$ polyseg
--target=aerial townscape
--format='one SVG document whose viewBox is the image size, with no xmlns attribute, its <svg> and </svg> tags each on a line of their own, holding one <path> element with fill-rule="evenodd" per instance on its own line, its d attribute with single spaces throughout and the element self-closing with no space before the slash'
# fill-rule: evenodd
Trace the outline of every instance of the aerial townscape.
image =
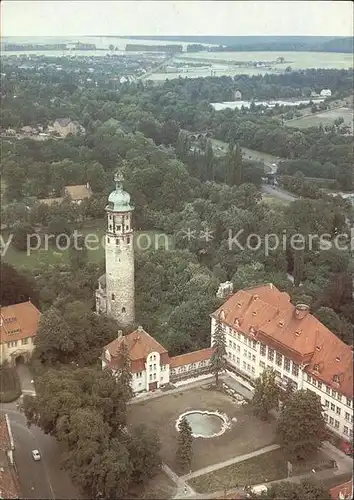
<svg viewBox="0 0 354 500">
<path fill-rule="evenodd" d="M 275 2 L 253 2 L 124 2 L 9 2 L 2 2 L 0 160 L 1 215 L 0 250 L 0 499 L 197 499 L 348 500 L 353 498 L 354 223 L 353 56 L 353 17 L 350 2 Z"/>
</svg>

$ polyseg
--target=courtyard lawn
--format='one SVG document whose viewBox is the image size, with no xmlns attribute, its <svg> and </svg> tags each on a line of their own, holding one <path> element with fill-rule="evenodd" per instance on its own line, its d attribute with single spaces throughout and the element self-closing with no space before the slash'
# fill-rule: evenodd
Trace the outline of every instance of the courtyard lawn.
<svg viewBox="0 0 354 500">
<path fill-rule="evenodd" d="M 14 246 L 10 245 L 5 255 L 2 257 L 2 261 L 14 266 L 16 268 L 34 269 L 42 263 L 54 264 L 57 263 L 68 263 L 69 259 L 69 251 L 57 249 L 49 243 L 48 249 L 45 249 L 44 238 L 42 247 L 37 250 L 30 250 L 27 255 L 26 251 L 19 251 Z M 159 231 L 137 231 L 134 236 L 134 245 L 136 251 L 143 251 L 149 248 L 157 249 L 166 247 L 169 249 L 174 249 L 174 238 L 170 235 L 165 235 Z M 88 249 L 88 261 L 94 263 L 98 263 L 104 260 L 104 237 L 105 231 L 104 226 L 105 220 L 99 220 L 85 224 L 82 228 L 77 228 L 78 232 L 86 236 L 90 234 L 97 236 L 99 243 L 95 249 Z M 10 231 L 6 230 L 1 232 L 5 243 L 9 240 Z"/>
<path fill-rule="evenodd" d="M 330 110 L 328 110 L 318 113 L 305 116 L 295 119 L 287 121 L 285 124 L 288 127 L 292 127 L 301 129 L 305 129 L 311 127 L 319 127 L 322 123 L 322 127 L 334 125 L 334 121 L 338 118 L 342 117 L 344 121 L 343 125 L 349 126 L 353 130 L 353 109 L 343 107 Z"/>
<path fill-rule="evenodd" d="M 171 469 L 175 471 L 175 457 L 177 441 L 176 421 L 181 414 L 189 410 L 216 411 L 226 414 L 230 420 L 235 417 L 237 422 L 231 422 L 231 428 L 218 437 L 209 439 L 195 438 L 193 444 L 193 457 L 191 468 L 194 471 L 264 447 L 274 443 L 275 433 L 275 421 L 263 422 L 253 416 L 251 409 L 247 406 L 238 405 L 227 395 L 219 391 L 211 390 L 206 386 L 189 389 L 183 389 L 179 392 L 129 405 L 128 414 L 128 426 L 133 426 L 143 423 L 154 428 L 158 431 L 161 444 L 161 451 L 162 459 Z"/>
<path fill-rule="evenodd" d="M 246 485 L 254 485 L 287 478 L 287 458 L 282 449 L 278 449 L 249 459 L 192 479 L 188 481 L 189 485 L 199 493 L 205 493 L 245 486 Z M 318 452 L 314 457 L 305 462 L 297 463 L 292 463 L 292 476 L 309 473 L 314 468 L 316 471 L 332 467 L 331 463 L 323 452 Z"/>
</svg>

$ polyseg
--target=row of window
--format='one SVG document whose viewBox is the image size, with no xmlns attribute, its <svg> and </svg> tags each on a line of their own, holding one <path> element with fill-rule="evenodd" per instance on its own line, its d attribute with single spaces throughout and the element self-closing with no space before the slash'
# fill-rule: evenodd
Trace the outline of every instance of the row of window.
<svg viewBox="0 0 354 500">
<path fill-rule="evenodd" d="M 197 368 L 201 368 L 207 365 L 210 362 L 207 360 L 202 360 L 202 361 L 194 363 L 192 363 L 188 365 L 183 365 L 179 367 L 173 368 L 171 370 L 171 374 L 183 373 L 183 372 L 196 370 Z"/>
<path fill-rule="evenodd" d="M 320 381 L 316 379 L 309 374 L 307 374 L 307 381 L 311 384 L 317 387 L 318 389 L 323 390 L 325 389 L 326 393 L 341 402 L 342 402 L 342 398 L 343 399 L 341 394 Z M 347 406 L 352 407 L 352 399 L 351 399 L 347 397 L 345 403 Z"/>
<path fill-rule="evenodd" d="M 243 361 L 242 364 L 242 369 L 251 373 L 254 375 L 255 373 L 255 367 L 250 365 L 249 363 L 246 363 L 246 361 Z M 234 354 L 229 351 L 227 353 L 227 357 L 231 360 L 236 364 L 240 366 L 240 358 L 235 356 L 235 354 Z"/>
<path fill-rule="evenodd" d="M 15 340 L 17 341 L 11 341 L 7 342 L 7 347 L 9 348 L 13 347 L 17 347 L 19 341 Z M 21 339 L 21 344 L 19 345 L 24 345 L 28 344 L 30 337 L 29 338 L 25 338 Z"/>
<path fill-rule="evenodd" d="M 260 349 L 260 355 L 263 357 L 267 357 L 268 360 L 280 367 L 283 367 L 284 371 L 291 372 L 296 378 L 299 374 L 299 365 L 293 362 L 289 359 L 284 357 L 281 353 L 277 352 L 272 348 L 265 345 L 265 344 L 261 344 Z"/>
<path fill-rule="evenodd" d="M 254 363 L 256 360 L 256 355 L 246 349 L 243 350 L 243 355 L 244 357 L 248 357 L 248 359 L 253 361 Z M 234 342 L 230 340 L 229 341 L 229 347 L 231 347 L 233 349 L 237 350 L 238 353 L 242 352 L 241 351 L 241 347 Z"/>
<path fill-rule="evenodd" d="M 257 344 L 258 343 L 254 340 L 247 337 L 239 332 L 236 332 L 232 330 L 229 326 L 228 333 L 234 337 L 237 337 L 237 340 L 246 344 L 253 349 L 256 350 Z"/>
<path fill-rule="evenodd" d="M 324 414 L 324 418 L 327 423 L 335 429 L 338 430 L 340 429 L 340 422 L 332 417 L 330 417 L 326 414 Z M 352 439 L 353 437 L 353 429 L 348 427 L 344 425 L 343 428 L 343 433 L 348 436 Z"/>
<path fill-rule="evenodd" d="M 341 408 L 339 407 L 327 400 L 325 400 L 325 407 L 336 413 L 337 415 L 341 415 Z M 349 422 L 349 421 L 353 422 L 353 415 L 352 415 L 348 412 L 344 412 L 344 414 L 345 420 Z"/>
<path fill-rule="evenodd" d="M 120 225 L 115 225 L 115 230 L 117 231 L 121 231 L 124 226 Z M 111 230 L 112 231 L 114 226 L 111 224 L 109 224 L 109 230 Z M 125 230 L 128 231 L 129 229 L 129 225 L 125 225 Z M 111 220 L 111 215 L 110 218 Z"/>
<path fill-rule="evenodd" d="M 131 239 L 128 235 L 128 237 L 126 237 L 126 241 L 129 246 Z M 115 240 L 117 246 L 118 244 L 119 246 L 120 241 L 117 237 Z M 110 237 L 107 237 L 107 243 L 110 243 Z M 122 241 L 124 241 L 123 239 Z"/>
</svg>

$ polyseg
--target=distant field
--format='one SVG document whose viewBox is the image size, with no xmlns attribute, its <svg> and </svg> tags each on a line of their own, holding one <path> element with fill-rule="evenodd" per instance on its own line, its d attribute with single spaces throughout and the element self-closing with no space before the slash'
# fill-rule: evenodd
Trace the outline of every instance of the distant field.
<svg viewBox="0 0 354 500">
<path fill-rule="evenodd" d="M 206 52 L 200 53 L 190 53 L 176 56 L 174 60 L 186 60 L 190 59 L 211 60 L 221 60 L 226 62 L 243 61 L 270 61 L 275 60 L 279 57 L 284 57 L 286 62 L 275 66 L 276 69 L 282 71 L 289 65 L 294 69 L 319 68 L 327 68 L 344 69 L 353 67 L 353 59 L 352 54 L 348 53 L 305 52 L 214 52 L 212 53 Z"/>
<path fill-rule="evenodd" d="M 289 127 L 293 127 L 297 128 L 304 129 L 311 127 L 316 127 L 320 126 L 333 125 L 335 120 L 340 117 L 343 117 L 345 125 L 350 126 L 353 130 L 353 109 L 343 107 L 318 113 L 311 115 L 306 116 L 286 122 L 285 125 Z"/>
<path fill-rule="evenodd" d="M 44 247 L 37 250 L 30 250 L 28 256 L 25 251 L 20 251 L 10 245 L 6 253 L 2 258 L 3 262 L 13 265 L 17 269 L 21 268 L 32 269 L 37 267 L 42 263 L 47 263 L 51 264 L 60 263 L 67 263 L 69 259 L 69 250 L 60 250 L 53 247 L 49 246 L 47 251 Z M 164 236 L 162 232 L 154 231 L 140 231 L 135 233 L 134 238 L 135 251 L 143 251 L 148 248 L 158 249 L 165 247 L 165 240 L 168 248 L 173 249 L 174 245 L 173 237 L 169 236 Z M 97 249 L 88 250 L 88 260 L 93 263 L 100 263 L 104 258 L 104 230 L 102 221 L 98 221 L 97 223 L 79 230 L 78 231 L 84 235 L 93 234 L 97 236 L 100 242 Z M 9 231 L 1 231 L 5 243 L 8 241 Z"/>
</svg>

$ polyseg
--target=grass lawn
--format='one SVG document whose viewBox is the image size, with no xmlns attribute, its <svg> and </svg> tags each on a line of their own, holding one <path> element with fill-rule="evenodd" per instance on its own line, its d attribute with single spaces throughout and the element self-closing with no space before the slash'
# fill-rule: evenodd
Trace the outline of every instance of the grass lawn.
<svg viewBox="0 0 354 500">
<path fill-rule="evenodd" d="M 275 421 L 263 422 L 253 416 L 251 409 L 247 406 L 238 405 L 227 395 L 219 391 L 209 390 L 207 385 L 190 389 L 183 389 L 179 392 L 162 396 L 158 398 L 129 405 L 128 412 L 128 426 L 134 426 L 143 423 L 154 428 L 158 431 L 161 443 L 161 453 L 162 459 L 171 469 L 175 470 L 175 457 L 178 434 L 175 427 L 176 421 L 181 414 L 189 410 L 218 411 L 227 415 L 232 424 L 224 434 L 211 439 L 195 438 L 193 444 L 193 457 L 191 468 L 194 471 L 258 449 L 273 443 L 275 436 Z M 237 421 L 231 421 L 234 417 Z"/>
<path fill-rule="evenodd" d="M 257 456 L 252 458 L 218 470 L 208 474 L 191 479 L 188 484 L 199 493 L 205 493 L 249 485 L 254 485 L 287 478 L 287 458 L 282 449 L 277 449 L 265 454 Z M 324 453 L 320 451 L 317 455 L 307 461 L 299 463 L 292 463 L 293 468 L 292 473 L 293 476 L 307 473 L 313 469 L 318 470 L 331 467 L 330 462 Z"/>
<path fill-rule="evenodd" d="M 129 492 L 129 498 L 134 499 L 156 499 L 163 500 L 168 499 L 173 497 L 176 491 L 176 486 L 168 476 L 161 470 L 160 470 L 158 474 L 147 482 L 145 485 L 135 485 Z"/>
<path fill-rule="evenodd" d="M 36 267 L 42 262 L 46 262 L 50 264 L 59 263 L 67 263 L 69 259 L 69 251 L 57 249 L 49 244 L 47 251 L 44 247 L 37 249 L 23 252 L 10 245 L 6 253 L 2 258 L 3 261 L 17 268 L 21 268 L 32 269 Z M 172 236 L 163 235 L 163 233 L 158 231 L 137 231 L 134 236 L 135 251 L 143 251 L 148 248 L 165 248 L 165 246 L 170 249 L 174 249 L 174 240 Z M 88 258 L 90 262 L 101 262 L 104 258 L 104 243 L 103 245 L 105 231 L 104 226 L 105 220 L 99 220 L 84 225 L 83 228 L 78 229 L 78 232 L 86 236 L 90 234 L 98 236 L 99 243 L 96 248 L 88 251 Z M 10 231 L 2 231 L 2 235 L 6 244 Z"/>
<path fill-rule="evenodd" d="M 290 202 L 280 198 L 267 193 L 262 193 L 262 201 L 272 208 L 283 208 L 287 206 Z"/>
<path fill-rule="evenodd" d="M 289 127 L 293 127 L 301 129 L 305 129 L 311 127 L 318 127 L 321 123 L 323 127 L 327 125 L 331 126 L 338 117 L 343 117 L 345 125 L 350 126 L 353 130 L 353 109 L 349 108 L 342 107 L 336 109 L 323 111 L 323 112 L 301 117 L 301 118 L 290 120 L 284 124 Z"/>
</svg>

